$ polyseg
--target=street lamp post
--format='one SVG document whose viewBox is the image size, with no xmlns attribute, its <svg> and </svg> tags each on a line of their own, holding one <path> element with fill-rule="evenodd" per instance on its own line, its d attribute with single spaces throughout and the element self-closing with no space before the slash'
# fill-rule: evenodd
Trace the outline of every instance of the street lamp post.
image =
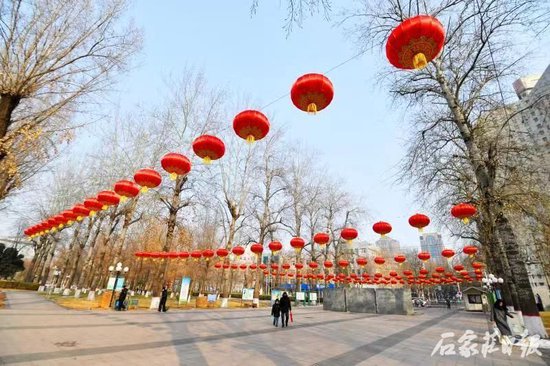
<svg viewBox="0 0 550 366">
<path fill-rule="evenodd" d="M 109 305 L 109 308 L 113 307 L 112 306 L 113 301 L 115 292 L 117 287 L 118 280 L 121 272 L 127 273 L 129 271 L 129 267 L 122 267 L 122 262 L 117 262 L 116 267 L 112 266 L 109 267 L 109 271 L 112 272 L 116 272 L 116 275 L 114 284 L 113 288 Z"/>
</svg>

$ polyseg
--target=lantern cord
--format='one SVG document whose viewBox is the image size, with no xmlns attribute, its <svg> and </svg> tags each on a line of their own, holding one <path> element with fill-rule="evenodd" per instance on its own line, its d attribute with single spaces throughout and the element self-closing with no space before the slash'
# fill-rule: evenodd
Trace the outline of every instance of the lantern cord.
<svg viewBox="0 0 550 366">
<path fill-rule="evenodd" d="M 359 52 L 351 57 L 342 62 L 323 72 L 323 74 L 328 74 L 344 65 L 353 60 L 361 56 L 366 53 L 368 49 L 364 49 Z M 260 108 L 260 110 L 263 110 L 268 107 L 272 105 L 286 97 L 290 95 L 288 92 L 265 105 Z"/>
</svg>

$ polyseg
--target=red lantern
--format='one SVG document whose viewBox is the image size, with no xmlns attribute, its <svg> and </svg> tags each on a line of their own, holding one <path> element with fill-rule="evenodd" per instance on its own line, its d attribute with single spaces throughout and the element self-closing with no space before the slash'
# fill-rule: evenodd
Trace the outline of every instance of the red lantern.
<svg viewBox="0 0 550 366">
<path fill-rule="evenodd" d="M 326 233 L 318 233 L 314 235 L 314 242 L 319 245 L 326 245 L 330 240 L 330 236 Z"/>
<path fill-rule="evenodd" d="M 427 269 L 423 268 L 421 269 L 420 269 L 419 273 L 422 275 L 427 275 L 429 272 Z"/>
<path fill-rule="evenodd" d="M 313 73 L 306 74 L 298 78 L 291 88 L 291 99 L 294 105 L 299 109 L 313 114 L 324 109 L 330 104 L 334 96 L 333 86 L 330 80 L 324 75 Z"/>
<path fill-rule="evenodd" d="M 108 191 L 103 191 L 99 192 L 97 196 L 97 200 L 102 204 L 104 209 L 108 207 L 109 206 L 114 206 L 119 204 L 120 200 L 120 198 L 115 192 L 106 190 Z"/>
<path fill-rule="evenodd" d="M 168 153 L 163 156 L 161 160 L 161 164 L 162 168 L 170 174 L 170 179 L 175 180 L 179 176 L 185 176 L 190 172 L 191 168 L 191 163 L 187 157 L 181 154 L 177 153 Z"/>
<path fill-rule="evenodd" d="M 471 246 L 465 246 L 463 249 L 463 253 L 469 255 L 470 257 L 475 255 L 478 251 L 478 248 L 474 246 L 470 245 Z"/>
<path fill-rule="evenodd" d="M 389 275 L 392 277 L 397 277 L 398 275 L 398 273 L 397 272 L 392 270 L 392 271 L 389 272 Z"/>
<path fill-rule="evenodd" d="M 309 264 L 308 264 L 311 269 L 315 269 L 318 268 L 318 264 L 315 262 L 309 262 Z"/>
<path fill-rule="evenodd" d="M 263 245 L 259 243 L 254 243 L 256 244 L 252 244 L 250 250 L 251 248 L 251 252 L 257 255 L 261 255 L 263 251 Z"/>
<path fill-rule="evenodd" d="M 460 264 L 458 264 L 453 267 L 455 271 L 459 272 L 464 269 L 464 266 Z"/>
<path fill-rule="evenodd" d="M 89 198 L 85 200 L 84 203 L 85 208 L 89 209 L 90 211 L 90 216 L 94 216 L 96 211 L 98 211 L 102 209 L 103 205 L 95 198 Z"/>
<path fill-rule="evenodd" d="M 217 269 L 221 269 L 223 267 L 223 263 L 222 262 L 218 262 L 213 266 Z"/>
<path fill-rule="evenodd" d="M 234 270 L 238 269 L 238 265 L 236 264 L 231 264 L 231 269 Z"/>
<path fill-rule="evenodd" d="M 403 274 L 406 276 L 412 276 L 413 274 L 414 273 L 410 270 L 407 270 L 403 271 Z"/>
<path fill-rule="evenodd" d="M 445 272 L 445 268 L 440 266 L 439 266 L 435 268 L 435 271 L 439 273 L 441 273 Z"/>
<path fill-rule="evenodd" d="M 283 269 L 286 270 L 290 269 L 290 264 L 286 263 L 285 262 L 282 266 Z"/>
<path fill-rule="evenodd" d="M 476 269 L 480 269 L 484 267 L 484 264 L 479 262 L 473 262 L 472 265 L 473 268 Z"/>
<path fill-rule="evenodd" d="M 73 212 L 73 210 L 66 210 L 61 213 L 64 217 L 68 225 L 71 225 L 73 221 L 74 221 L 77 219 L 78 215 Z"/>
<path fill-rule="evenodd" d="M 341 237 L 349 243 L 347 244 L 351 244 L 353 240 L 357 238 L 358 234 L 357 230 L 353 228 L 344 228 L 341 232 Z"/>
<path fill-rule="evenodd" d="M 246 264 L 242 264 L 238 267 L 243 271 L 245 271 L 247 269 L 247 265 Z"/>
<path fill-rule="evenodd" d="M 121 180 L 117 182 L 116 182 L 114 186 L 114 191 L 121 197 L 121 201 L 124 199 L 128 198 L 132 198 L 138 195 L 140 190 L 139 186 L 135 183 L 131 181 L 127 180 Z"/>
<path fill-rule="evenodd" d="M 210 135 L 203 135 L 198 137 L 193 141 L 192 146 L 193 150 L 197 156 L 203 159 L 203 164 L 210 164 L 212 160 L 217 160 L 221 158 L 225 153 L 225 146 L 222 140 L 214 136 Z"/>
<path fill-rule="evenodd" d="M 305 244 L 305 240 L 299 237 L 295 237 L 291 239 L 290 242 L 291 247 L 293 247 L 296 253 L 298 253 L 304 248 Z"/>
<path fill-rule="evenodd" d="M 382 257 L 377 256 L 377 257 L 374 258 L 374 262 L 378 265 L 383 265 L 385 263 L 385 259 Z"/>
<path fill-rule="evenodd" d="M 167 252 L 167 257 L 173 259 L 174 259 L 178 258 L 179 254 L 176 252 L 169 252 L 168 254 Z"/>
<path fill-rule="evenodd" d="M 202 257 L 203 253 L 199 250 L 195 250 L 190 253 L 190 256 L 196 261 Z"/>
<path fill-rule="evenodd" d="M 331 261 L 327 260 L 323 263 L 324 268 L 331 268 L 333 267 L 333 263 Z"/>
<path fill-rule="evenodd" d="M 277 270 L 279 267 L 277 263 L 272 263 L 270 267 L 272 268 L 270 269 Z"/>
<path fill-rule="evenodd" d="M 227 249 L 223 248 L 220 248 L 216 250 L 216 255 L 221 258 L 224 258 L 228 256 L 229 255 L 229 251 Z"/>
<path fill-rule="evenodd" d="M 363 257 L 360 257 L 356 258 L 356 263 L 361 267 L 365 267 L 367 264 L 367 259 Z"/>
<path fill-rule="evenodd" d="M 349 261 L 345 260 L 346 259 L 342 259 L 338 261 L 338 263 L 339 267 L 344 268 L 348 267 L 349 265 Z"/>
<path fill-rule="evenodd" d="M 453 217 L 454 217 L 462 220 L 464 224 L 468 224 L 469 222 L 470 217 L 474 216 L 477 212 L 477 211 L 476 207 L 470 204 L 464 203 L 460 203 L 451 208 L 451 213 Z"/>
<path fill-rule="evenodd" d="M 242 246 L 236 246 L 232 248 L 232 252 L 237 258 L 244 254 L 245 250 Z"/>
<path fill-rule="evenodd" d="M 149 168 L 144 168 L 137 171 L 134 175 L 134 179 L 137 184 L 141 187 L 141 192 L 147 192 L 149 188 L 154 188 L 160 185 L 162 181 L 162 177 L 156 170 Z"/>
<path fill-rule="evenodd" d="M 205 249 L 207 250 L 203 250 L 202 255 L 207 261 L 215 255 L 215 253 L 214 251 L 210 249 Z"/>
<path fill-rule="evenodd" d="M 422 252 L 418 253 L 418 258 L 423 261 L 425 262 L 431 258 L 430 253 L 426 252 Z"/>
<path fill-rule="evenodd" d="M 269 120 L 264 114 L 259 111 L 253 110 L 246 110 L 236 115 L 233 121 L 233 128 L 236 134 L 250 143 L 263 139 L 268 134 L 270 127 Z"/>
<path fill-rule="evenodd" d="M 441 253 L 442 256 L 448 259 L 452 258 L 455 254 L 455 252 L 451 249 L 444 249 Z"/>
<path fill-rule="evenodd" d="M 263 270 L 265 270 L 267 267 L 267 265 L 263 263 L 259 265 L 259 268 Z"/>
<path fill-rule="evenodd" d="M 408 221 L 411 226 L 417 228 L 421 233 L 423 230 L 423 228 L 429 225 L 430 221 L 429 217 L 423 214 L 417 214 L 419 213 L 416 214 L 411 216 Z"/>
<path fill-rule="evenodd" d="M 400 264 L 404 263 L 406 261 L 406 257 L 403 255 L 398 255 L 394 257 L 394 261 Z"/>
<path fill-rule="evenodd" d="M 383 237 L 392 231 L 392 228 L 390 224 L 386 222 L 381 221 L 376 223 L 375 223 L 372 228 L 374 229 L 372 230 L 378 234 L 379 234 Z"/>
<path fill-rule="evenodd" d="M 427 63 L 436 58 L 442 50 L 445 39 L 445 30 L 442 24 L 435 18 L 429 15 L 419 15 L 414 17 L 407 19 L 401 23 L 391 32 L 386 45 L 386 54 L 389 61 L 393 66 L 402 69 L 421 69 L 427 66 Z"/>
<path fill-rule="evenodd" d="M 253 263 L 249 265 L 249 269 L 254 270 L 256 270 L 258 268 L 256 264 Z"/>
<path fill-rule="evenodd" d="M 294 265 L 297 270 L 301 270 L 302 269 L 304 265 L 301 263 L 295 263 Z"/>
<path fill-rule="evenodd" d="M 274 242 L 270 242 L 268 246 L 269 248 L 274 254 L 278 252 L 282 249 L 282 243 L 281 243 L 277 241 L 272 241 Z"/>
<path fill-rule="evenodd" d="M 181 259 L 185 259 L 189 258 L 190 254 L 188 252 L 184 251 L 185 252 L 179 252 L 178 254 L 178 258 Z"/>
</svg>

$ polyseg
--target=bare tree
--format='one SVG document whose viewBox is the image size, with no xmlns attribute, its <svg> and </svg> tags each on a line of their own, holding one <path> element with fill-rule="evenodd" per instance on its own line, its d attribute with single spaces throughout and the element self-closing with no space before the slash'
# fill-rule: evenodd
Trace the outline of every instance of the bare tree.
<svg viewBox="0 0 550 366">
<path fill-rule="evenodd" d="M 108 87 L 116 74 L 126 68 L 130 57 L 141 47 L 141 33 L 131 24 L 123 24 L 121 19 L 127 7 L 127 0 L 83 0 L 71 1 L 65 0 L 26 2 L 21 0 L 8 0 L 0 2 L 0 36 L 2 40 L 2 48 L 0 52 L 0 200 L 41 168 L 55 153 L 55 146 L 61 141 L 71 139 L 71 119 L 77 111 L 82 110 L 82 103 L 95 93 Z"/>
</svg>

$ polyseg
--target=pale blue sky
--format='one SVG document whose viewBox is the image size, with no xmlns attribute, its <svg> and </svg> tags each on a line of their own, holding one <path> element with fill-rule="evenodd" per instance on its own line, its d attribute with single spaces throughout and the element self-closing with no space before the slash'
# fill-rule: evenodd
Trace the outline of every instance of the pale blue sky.
<svg viewBox="0 0 550 366">
<path fill-rule="evenodd" d="M 130 13 L 138 26 L 143 27 L 145 38 L 144 48 L 136 63 L 137 67 L 121 80 L 111 100 L 127 110 L 137 103 L 146 101 L 154 105 L 165 88 L 163 80 L 171 73 L 177 74 L 187 66 L 203 70 L 210 84 L 226 87 L 236 94 L 250 96 L 257 107 L 265 105 L 288 92 L 294 80 L 303 73 L 325 71 L 357 54 L 357 46 L 342 31 L 320 17 L 309 18 L 301 29 L 297 27 L 288 37 L 282 28 L 287 9 L 277 1 L 262 0 L 256 16 L 250 16 L 251 0 L 229 1 L 163 1 L 161 7 L 157 1 L 135 1 Z M 413 203 L 414 197 L 406 193 L 406 187 L 392 186 L 395 165 L 403 155 L 403 141 L 407 135 L 404 110 L 394 112 L 387 91 L 376 84 L 376 73 L 388 67 L 384 54 L 378 49 L 361 56 L 328 74 L 335 87 L 335 98 L 328 108 L 315 116 L 309 116 L 295 108 L 287 97 L 264 110 L 273 118 L 273 126 L 284 126 L 289 136 L 322 152 L 318 159 L 331 168 L 331 172 L 345 178 L 349 190 L 364 198 L 363 202 L 374 220 L 389 221 L 395 229 L 390 235 L 404 244 L 418 244 L 417 231 L 408 225 L 407 218 L 417 211 L 426 212 Z M 548 52 L 532 60 L 530 73 L 542 72 L 548 62 Z M 371 231 L 372 222 L 360 230 L 360 239 L 373 242 L 377 236 Z M 12 234 L 6 225 L 0 225 L 0 236 Z"/>
</svg>

